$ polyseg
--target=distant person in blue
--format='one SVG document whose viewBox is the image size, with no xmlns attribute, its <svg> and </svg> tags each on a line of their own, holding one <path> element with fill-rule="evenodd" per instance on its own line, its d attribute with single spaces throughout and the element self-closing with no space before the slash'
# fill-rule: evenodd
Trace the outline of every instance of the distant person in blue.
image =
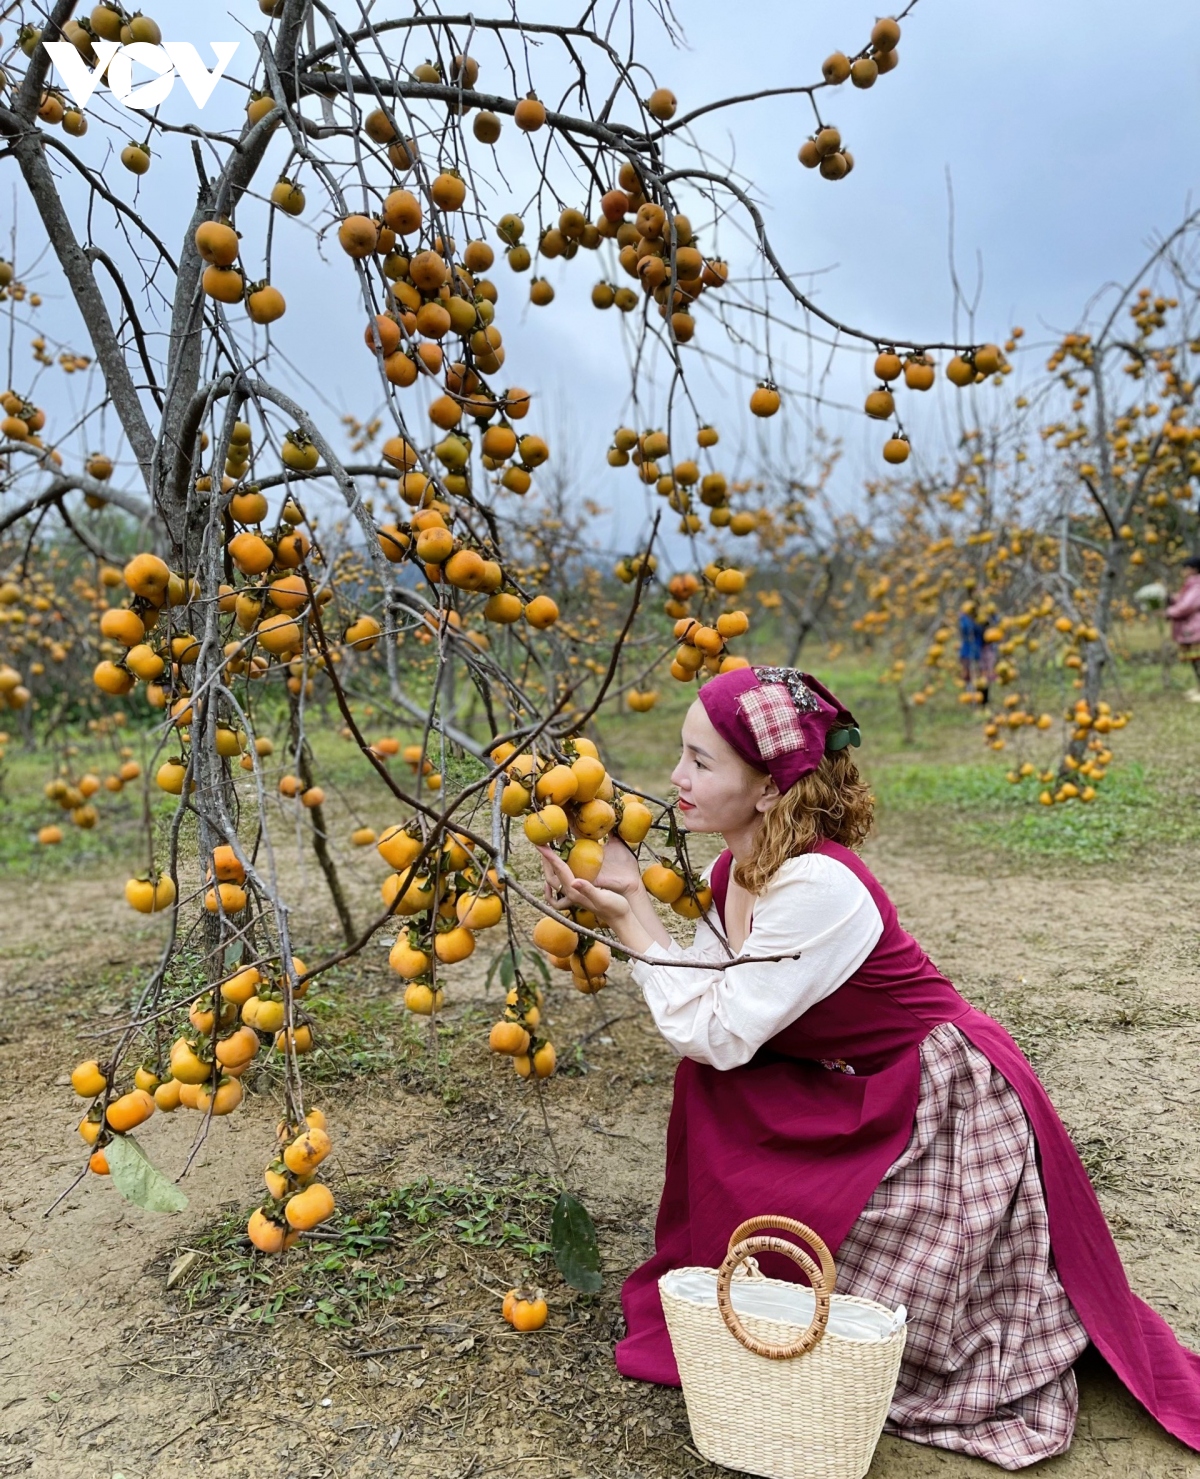
<svg viewBox="0 0 1200 1479">
<path fill-rule="evenodd" d="M 959 652 L 962 679 L 965 687 L 974 685 L 981 694 L 981 703 L 987 705 L 991 680 L 994 673 L 995 661 L 994 644 L 985 640 L 986 624 L 978 619 L 976 602 L 968 600 L 960 607 L 959 628 L 960 641 Z"/>
</svg>

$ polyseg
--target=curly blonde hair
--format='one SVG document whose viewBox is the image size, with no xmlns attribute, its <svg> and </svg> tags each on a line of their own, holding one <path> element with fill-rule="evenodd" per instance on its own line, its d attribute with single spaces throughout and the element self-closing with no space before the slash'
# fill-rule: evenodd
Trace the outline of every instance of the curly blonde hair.
<svg viewBox="0 0 1200 1479">
<path fill-rule="evenodd" d="M 733 877 L 740 886 L 755 894 L 760 894 L 785 860 L 812 850 L 821 839 L 828 839 L 852 848 L 860 846 L 871 830 L 875 799 L 846 748 L 824 755 L 817 769 L 798 779 L 764 815 L 750 858 L 734 867 Z"/>
</svg>

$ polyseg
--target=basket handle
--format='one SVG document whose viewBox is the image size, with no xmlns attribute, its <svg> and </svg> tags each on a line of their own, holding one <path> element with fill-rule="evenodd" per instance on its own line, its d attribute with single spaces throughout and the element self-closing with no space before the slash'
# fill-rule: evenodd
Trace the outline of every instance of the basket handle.
<svg viewBox="0 0 1200 1479">
<path fill-rule="evenodd" d="M 736 1244 L 750 1236 L 770 1229 L 783 1230 L 809 1245 L 816 1252 L 821 1268 L 821 1275 L 830 1295 L 834 1292 L 836 1285 L 836 1271 L 834 1261 L 824 1240 L 812 1229 L 798 1220 L 789 1217 L 765 1215 L 747 1219 L 738 1226 L 730 1236 L 728 1249 L 731 1253 Z"/>
<path fill-rule="evenodd" d="M 822 1338 L 826 1329 L 835 1282 L 835 1267 L 827 1246 L 815 1232 L 796 1220 L 785 1217 L 763 1216 L 743 1222 L 731 1236 L 729 1250 L 717 1273 L 717 1305 L 723 1321 L 736 1340 L 753 1353 L 771 1360 L 791 1359 L 812 1349 Z M 746 1331 L 732 1305 L 730 1287 L 734 1270 L 748 1257 L 762 1252 L 777 1252 L 791 1259 L 808 1275 L 815 1297 L 814 1316 L 808 1328 L 792 1342 L 784 1345 L 774 1345 L 760 1341 Z M 818 1255 L 819 1265 L 801 1248 L 781 1237 L 752 1235 L 765 1228 L 781 1228 L 808 1242 Z"/>
</svg>

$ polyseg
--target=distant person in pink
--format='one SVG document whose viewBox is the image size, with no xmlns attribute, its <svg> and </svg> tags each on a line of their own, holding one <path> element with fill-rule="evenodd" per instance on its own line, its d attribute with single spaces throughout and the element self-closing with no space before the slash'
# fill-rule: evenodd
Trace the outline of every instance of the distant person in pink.
<svg viewBox="0 0 1200 1479">
<path fill-rule="evenodd" d="M 622 1294 L 628 1332 L 615 1351 L 618 1368 L 627 1377 L 677 1386 L 679 1379 L 659 1299 L 658 1278 L 672 1267 L 719 1265 L 732 1229 L 751 1215 L 785 1214 L 813 1226 L 836 1255 L 839 1290 L 909 1309 L 909 1337 L 886 1432 L 1018 1469 L 1068 1449 L 1079 1409 L 1073 1364 L 1090 1339 L 1152 1416 L 1184 1443 L 1200 1452 L 1200 1357 L 1181 1346 L 1163 1319 L 1133 1294 L 1085 1169 L 1035 1072 L 1002 1026 L 967 1003 L 899 924 L 892 902 L 855 852 L 870 828 L 872 799 L 853 761 L 861 736 L 852 715 L 815 678 L 792 669 L 759 667 L 722 673 L 704 685 L 682 724 L 683 753 L 672 775 L 685 828 L 722 834 L 727 846 L 707 872 L 714 902 L 688 949 L 671 940 L 645 890 L 633 854 L 612 837 L 596 882 L 577 881 L 553 851 L 541 849 L 551 896 L 592 910 L 640 960 L 631 967 L 660 1032 L 679 1054 L 653 1256 L 627 1278 Z M 764 1260 L 764 1272 L 789 1278 L 792 1265 Z"/>
<path fill-rule="evenodd" d="M 1178 646 L 1180 658 L 1191 663 L 1200 685 L 1200 556 L 1193 556 L 1183 563 L 1188 572 L 1179 591 L 1165 611 L 1171 623 L 1172 637 Z M 1195 692 L 1187 696 L 1194 701 L 1200 701 L 1200 688 Z"/>
</svg>

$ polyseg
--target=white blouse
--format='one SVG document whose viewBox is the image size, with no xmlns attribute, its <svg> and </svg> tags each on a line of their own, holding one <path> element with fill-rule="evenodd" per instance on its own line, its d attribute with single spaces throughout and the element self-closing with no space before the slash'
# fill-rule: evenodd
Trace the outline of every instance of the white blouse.
<svg viewBox="0 0 1200 1479">
<path fill-rule="evenodd" d="M 692 946 L 651 944 L 643 953 L 656 962 L 631 961 L 631 974 L 641 988 L 659 1031 L 679 1054 L 724 1070 L 746 1064 L 766 1041 L 834 991 L 862 965 L 882 934 L 883 922 L 868 889 L 846 865 L 818 852 L 787 859 L 754 902 L 751 928 L 740 953 L 745 956 L 800 956 L 761 964 L 747 963 L 721 970 L 673 966 L 674 961 L 716 962 L 730 958 L 714 907 L 698 924 Z"/>
</svg>

